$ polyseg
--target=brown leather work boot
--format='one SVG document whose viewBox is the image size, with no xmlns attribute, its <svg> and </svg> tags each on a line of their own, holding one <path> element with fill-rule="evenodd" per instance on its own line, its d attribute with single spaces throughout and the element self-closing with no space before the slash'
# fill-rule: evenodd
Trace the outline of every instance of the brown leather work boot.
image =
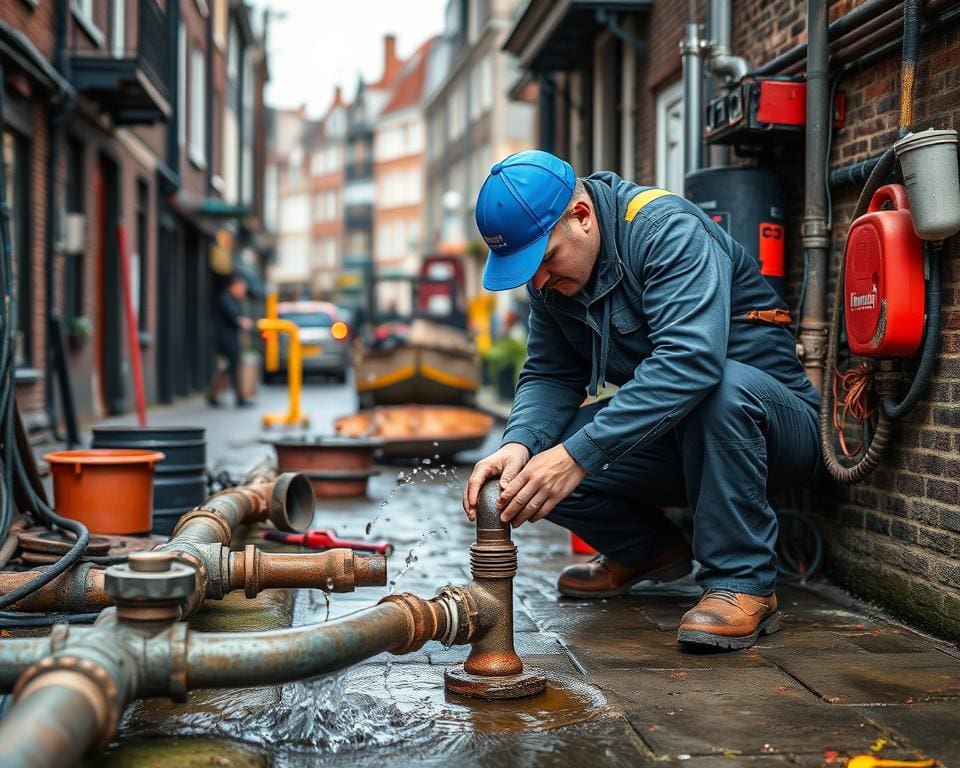
<svg viewBox="0 0 960 768">
<path fill-rule="evenodd" d="M 567 566 L 562 572 L 558 580 L 557 590 L 563 595 L 580 598 L 606 598 L 625 594 L 632 586 L 641 581 L 672 581 L 687 575 L 692 569 L 692 551 L 685 539 L 679 539 L 658 556 L 643 564 L 632 566 L 622 565 L 601 555 L 588 562 Z"/>
<path fill-rule="evenodd" d="M 778 607 L 776 595 L 758 596 L 721 589 L 708 589 L 696 606 L 686 612 L 681 621 L 678 632 L 678 642 L 682 646 L 692 646 L 691 650 L 705 647 L 730 650 L 750 648 L 760 636 L 774 633 L 780 629 Z"/>
</svg>

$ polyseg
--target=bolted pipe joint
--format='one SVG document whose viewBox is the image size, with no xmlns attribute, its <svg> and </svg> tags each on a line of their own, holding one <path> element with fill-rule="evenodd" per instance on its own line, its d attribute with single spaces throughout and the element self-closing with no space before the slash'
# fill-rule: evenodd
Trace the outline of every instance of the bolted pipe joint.
<svg viewBox="0 0 960 768">
<path fill-rule="evenodd" d="M 173 552 L 132 552 L 126 564 L 110 566 L 105 573 L 105 591 L 116 602 L 118 618 L 125 621 L 162 621 L 167 622 L 178 621 L 181 617 L 183 609 L 197 590 L 197 572 L 193 567 L 177 561 Z"/>
<path fill-rule="evenodd" d="M 262 590 L 274 588 L 312 588 L 336 593 L 352 592 L 358 587 L 385 586 L 387 578 L 386 558 L 382 555 L 360 556 L 349 549 L 339 548 L 319 553 L 281 554 L 263 552 L 253 544 L 246 546 L 243 552 L 229 552 L 228 582 L 230 590 L 244 589 L 247 598 L 253 598 Z"/>
</svg>

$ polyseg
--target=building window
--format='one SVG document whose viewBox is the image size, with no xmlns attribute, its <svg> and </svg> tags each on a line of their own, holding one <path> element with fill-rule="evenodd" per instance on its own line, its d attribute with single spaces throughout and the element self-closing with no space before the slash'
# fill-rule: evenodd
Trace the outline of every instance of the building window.
<svg viewBox="0 0 960 768">
<path fill-rule="evenodd" d="M 68 322 L 85 314 L 84 287 L 84 248 L 79 244 L 80 248 L 71 248 L 64 258 L 63 307 L 63 316 Z M 84 145 L 72 138 L 67 140 L 65 157 L 66 167 L 65 208 L 68 216 L 75 217 L 84 215 L 85 181 Z"/>
<path fill-rule="evenodd" d="M 31 350 L 32 331 L 31 324 L 31 311 L 32 305 L 31 286 L 30 195 L 29 178 L 30 156 L 30 142 L 24 137 L 10 130 L 3 130 L 3 155 L 6 185 L 5 196 L 10 212 L 9 234 L 12 251 L 12 269 L 13 295 L 17 304 L 14 361 L 17 366 L 29 366 L 32 357 Z"/>
<path fill-rule="evenodd" d="M 206 167 L 206 79 L 204 50 L 194 47 L 191 51 L 190 84 L 190 137 L 189 152 L 190 160 L 200 167 Z"/>
<path fill-rule="evenodd" d="M 94 0 L 72 0 L 71 7 L 74 17 L 77 21 L 79 26 L 83 29 L 96 45 L 100 46 L 103 42 L 103 33 L 97 26 L 94 20 Z"/>
<path fill-rule="evenodd" d="M 683 122 L 683 90 L 681 81 L 676 81 L 658 93 L 656 101 L 656 182 L 657 186 L 680 195 L 684 194 L 684 145 Z"/>
<path fill-rule="evenodd" d="M 488 53 L 483 59 L 480 66 L 480 87 L 479 100 L 483 113 L 489 110 L 493 107 L 494 95 L 494 62 L 492 53 Z"/>
</svg>

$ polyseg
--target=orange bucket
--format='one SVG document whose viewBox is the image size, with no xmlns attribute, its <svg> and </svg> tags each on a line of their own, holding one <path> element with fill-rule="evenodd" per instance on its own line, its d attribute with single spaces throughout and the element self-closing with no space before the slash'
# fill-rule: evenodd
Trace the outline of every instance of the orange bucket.
<svg viewBox="0 0 960 768">
<path fill-rule="evenodd" d="M 162 452 L 130 449 L 91 449 L 51 452 L 42 457 L 51 465 L 56 510 L 59 515 L 83 523 L 93 534 L 137 534 L 148 533 L 152 525 L 154 465 L 166 457 Z"/>
</svg>

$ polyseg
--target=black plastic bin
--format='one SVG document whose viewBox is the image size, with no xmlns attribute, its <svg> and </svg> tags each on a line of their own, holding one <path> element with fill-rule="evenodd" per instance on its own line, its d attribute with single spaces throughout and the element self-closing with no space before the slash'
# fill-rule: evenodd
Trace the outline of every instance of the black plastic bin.
<svg viewBox="0 0 960 768">
<path fill-rule="evenodd" d="M 159 450 L 165 454 L 165 459 L 156 465 L 154 481 L 152 533 L 170 535 L 178 519 L 188 510 L 203 504 L 206 498 L 206 453 L 205 430 L 200 427 L 181 427 L 94 426 L 91 448 L 129 448 Z"/>
</svg>

